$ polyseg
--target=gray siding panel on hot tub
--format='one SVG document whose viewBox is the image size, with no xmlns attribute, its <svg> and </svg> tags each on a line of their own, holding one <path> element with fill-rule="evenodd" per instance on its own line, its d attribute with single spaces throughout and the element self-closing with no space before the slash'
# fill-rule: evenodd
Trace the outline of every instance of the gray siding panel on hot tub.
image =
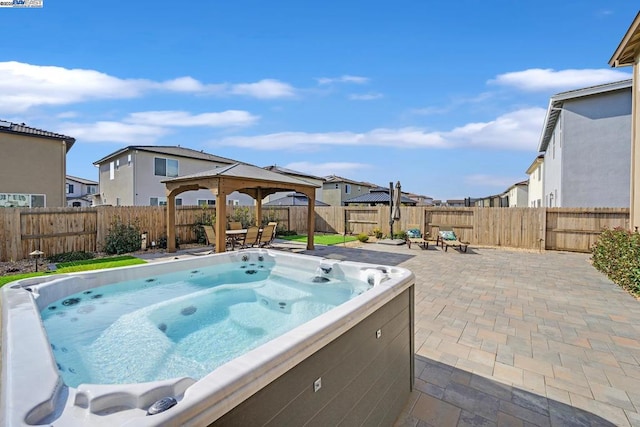
<svg viewBox="0 0 640 427">
<path fill-rule="evenodd" d="M 297 425 L 392 425 L 408 400 L 412 385 L 413 372 L 413 285 L 345 333 L 237 406 L 215 422 L 211 426 L 264 425 L 278 426 Z M 316 393 L 313 389 L 314 380 L 322 378 L 322 386 Z M 376 339 L 376 332 L 380 328 L 382 337 Z"/>
</svg>

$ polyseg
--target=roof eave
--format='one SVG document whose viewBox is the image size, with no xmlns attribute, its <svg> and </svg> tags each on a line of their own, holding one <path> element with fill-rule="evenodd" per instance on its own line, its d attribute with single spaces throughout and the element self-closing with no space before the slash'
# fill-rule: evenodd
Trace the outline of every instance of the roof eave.
<svg viewBox="0 0 640 427">
<path fill-rule="evenodd" d="M 640 11 L 634 19 L 632 23 L 609 61 L 609 65 L 612 67 L 620 67 L 633 65 L 640 52 Z"/>
</svg>

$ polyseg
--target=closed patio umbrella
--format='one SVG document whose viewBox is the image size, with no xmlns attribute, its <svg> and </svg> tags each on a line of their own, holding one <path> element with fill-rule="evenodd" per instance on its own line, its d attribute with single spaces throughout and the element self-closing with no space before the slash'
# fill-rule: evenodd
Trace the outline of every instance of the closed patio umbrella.
<svg viewBox="0 0 640 427">
<path fill-rule="evenodd" d="M 394 191 L 393 196 L 393 212 L 392 216 L 395 221 L 400 220 L 401 216 L 401 212 L 400 208 L 401 204 L 401 186 L 399 181 L 397 181 Z"/>
</svg>

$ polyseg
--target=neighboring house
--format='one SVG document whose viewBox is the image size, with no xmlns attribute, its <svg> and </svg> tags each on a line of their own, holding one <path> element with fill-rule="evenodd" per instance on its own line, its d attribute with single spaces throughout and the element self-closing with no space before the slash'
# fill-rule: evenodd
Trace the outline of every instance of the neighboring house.
<svg viewBox="0 0 640 427">
<path fill-rule="evenodd" d="M 308 206 L 308 198 L 305 194 L 297 192 L 293 192 L 295 193 L 290 193 L 285 196 L 262 204 L 263 207 L 284 206 Z M 315 200 L 315 206 L 331 206 L 318 200 Z M 281 193 L 275 193 L 278 194 L 283 194 Z"/>
<path fill-rule="evenodd" d="M 638 13 L 625 34 L 622 39 L 616 50 L 609 61 L 610 66 L 615 67 L 633 66 L 632 99 L 632 122 L 634 125 L 632 128 L 629 182 L 630 189 L 629 194 L 630 219 L 629 223 L 631 231 L 640 229 L 640 110 L 640 88 L 639 90 L 640 81 L 638 75 L 640 72 L 640 13 Z"/>
<path fill-rule="evenodd" d="M 178 146 L 128 146 L 104 157 L 93 164 L 99 168 L 99 193 L 95 198 L 95 205 L 153 206 L 167 205 L 166 185 L 161 182 L 169 178 L 194 174 L 242 162 Z M 176 199 L 176 205 L 190 205 L 215 206 L 216 196 L 209 190 L 195 190 L 182 193 Z M 253 205 L 254 201 L 250 196 L 237 192 L 227 195 L 227 205 Z"/>
<path fill-rule="evenodd" d="M 546 116 L 538 151 L 544 154 L 543 197 L 543 207 L 629 207 L 631 138 L 631 104 L 632 80 L 616 82 L 560 93 L 551 97 Z"/>
<path fill-rule="evenodd" d="M 528 181 L 523 181 L 515 184 L 510 187 L 503 193 L 503 197 L 506 198 L 507 203 L 507 207 L 528 207 Z"/>
<path fill-rule="evenodd" d="M 415 201 L 417 206 L 432 206 L 434 202 L 433 198 L 428 196 L 415 194 L 413 193 L 409 193 L 408 192 L 407 197 Z"/>
<path fill-rule="evenodd" d="M 526 172 L 529 176 L 528 195 L 528 200 L 527 207 L 539 207 L 543 206 L 544 191 L 543 186 L 544 162 L 544 154 L 540 154 L 536 158 L 529 167 Z"/>
<path fill-rule="evenodd" d="M 66 207 L 65 183 L 66 173 L 66 155 L 75 142 L 75 138 L 18 124 L 0 120 L 0 151 L 2 155 L 0 162 L 0 207 Z"/>
<path fill-rule="evenodd" d="M 501 194 L 493 195 L 471 200 L 470 204 L 477 207 L 508 207 L 509 205 L 507 194 L 503 193 Z"/>
<path fill-rule="evenodd" d="M 378 187 L 369 183 L 355 181 L 334 175 L 332 175 L 325 178 L 322 189 L 322 200 L 326 203 L 333 206 L 343 206 L 346 200 L 365 194 L 368 194 L 371 189 Z"/>
<path fill-rule="evenodd" d="M 390 205 L 390 188 L 378 187 L 371 190 L 369 193 L 360 195 L 349 199 L 343 202 L 347 206 L 359 205 L 362 206 L 367 206 Z M 407 197 L 403 194 L 401 197 L 401 205 L 416 206 L 416 201 L 413 200 Z"/>
<path fill-rule="evenodd" d="M 94 195 L 98 193 L 98 182 L 68 175 L 67 174 L 66 179 L 65 193 L 66 193 L 67 206 L 72 207 L 85 207 L 92 206 Z"/>
<path fill-rule="evenodd" d="M 279 173 L 309 182 L 315 185 L 318 185 L 315 196 L 316 198 L 316 206 L 322 206 L 317 202 L 322 201 L 323 191 L 322 187 L 325 181 L 324 178 L 281 167 L 275 165 L 263 167 L 265 169 L 274 172 Z M 279 192 L 269 195 L 263 199 L 264 204 L 289 196 L 289 192 Z"/>
</svg>

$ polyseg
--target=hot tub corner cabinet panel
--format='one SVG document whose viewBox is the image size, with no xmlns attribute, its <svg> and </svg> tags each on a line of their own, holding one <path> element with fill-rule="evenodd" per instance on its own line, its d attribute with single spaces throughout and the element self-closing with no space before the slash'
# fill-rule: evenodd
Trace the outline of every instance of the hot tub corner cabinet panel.
<svg viewBox="0 0 640 427">
<path fill-rule="evenodd" d="M 313 425 L 317 426 L 358 425 L 392 426 L 408 400 L 411 391 L 413 378 L 413 285 L 349 330 L 256 393 L 211 424 L 216 427 L 246 425 L 283 426 Z"/>
</svg>

